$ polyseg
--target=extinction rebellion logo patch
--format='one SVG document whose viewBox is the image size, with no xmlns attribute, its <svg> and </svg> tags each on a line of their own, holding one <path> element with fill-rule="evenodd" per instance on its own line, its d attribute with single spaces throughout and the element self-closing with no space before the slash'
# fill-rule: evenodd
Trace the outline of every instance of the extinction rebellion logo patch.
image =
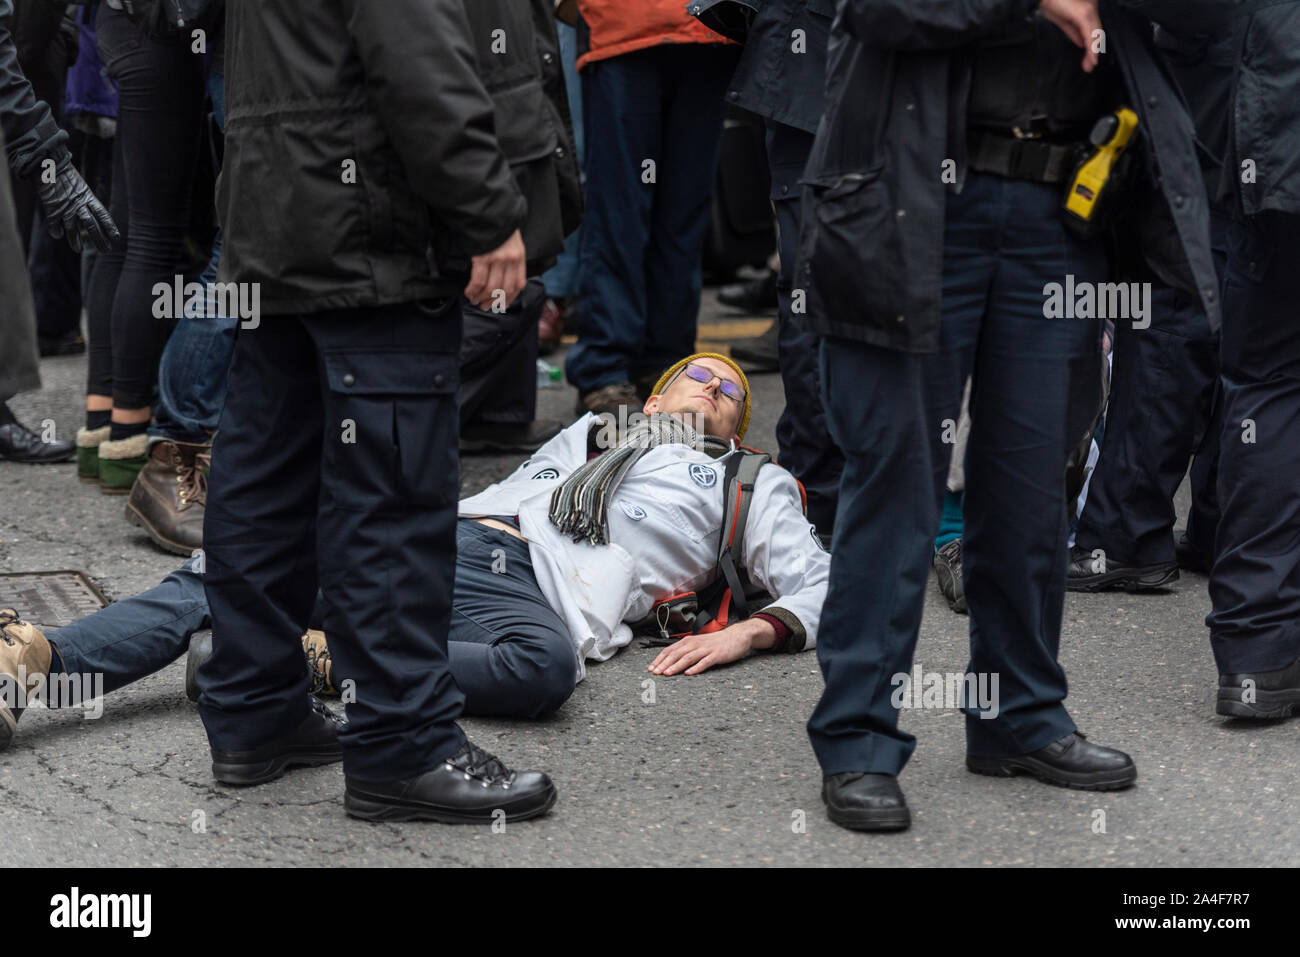
<svg viewBox="0 0 1300 957">
<path fill-rule="evenodd" d="M 716 484 L 717 476 L 715 470 L 708 466 L 703 464 L 696 463 L 689 466 L 689 474 L 693 481 L 699 486 L 706 489 L 711 488 Z"/>
<path fill-rule="evenodd" d="M 641 521 L 647 516 L 647 512 L 643 507 L 624 500 L 620 500 L 619 504 L 624 513 L 631 519 L 635 521 Z"/>
<path fill-rule="evenodd" d="M 557 469 L 553 468 L 546 468 L 539 471 L 534 475 L 532 476 L 533 480 L 547 480 L 559 478 L 559 473 Z"/>
</svg>

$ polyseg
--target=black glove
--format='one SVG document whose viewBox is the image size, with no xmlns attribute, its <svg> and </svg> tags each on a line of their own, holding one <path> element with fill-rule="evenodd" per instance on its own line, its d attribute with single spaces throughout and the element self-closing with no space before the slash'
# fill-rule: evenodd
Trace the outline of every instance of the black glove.
<svg viewBox="0 0 1300 957">
<path fill-rule="evenodd" d="M 53 183 L 46 182 L 38 175 L 38 195 L 44 218 L 51 235 L 56 239 L 66 235 L 69 243 L 75 251 L 80 251 L 87 242 L 103 253 L 107 251 L 120 234 L 109 213 L 96 197 L 73 165 L 69 163 L 57 176 Z"/>
</svg>

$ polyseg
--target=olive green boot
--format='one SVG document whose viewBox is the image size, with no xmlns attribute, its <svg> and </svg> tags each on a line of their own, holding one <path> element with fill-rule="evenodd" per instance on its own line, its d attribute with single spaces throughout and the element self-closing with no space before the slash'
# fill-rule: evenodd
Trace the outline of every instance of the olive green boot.
<svg viewBox="0 0 1300 957">
<path fill-rule="evenodd" d="M 137 477 L 148 461 L 148 435 L 143 432 L 125 439 L 104 441 L 99 448 L 99 484 L 104 494 L 128 494 Z"/>
<path fill-rule="evenodd" d="M 76 435 L 77 474 L 80 481 L 88 483 L 97 483 L 99 479 L 99 446 L 110 438 L 111 426 L 106 425 L 92 430 L 80 428 Z"/>
</svg>

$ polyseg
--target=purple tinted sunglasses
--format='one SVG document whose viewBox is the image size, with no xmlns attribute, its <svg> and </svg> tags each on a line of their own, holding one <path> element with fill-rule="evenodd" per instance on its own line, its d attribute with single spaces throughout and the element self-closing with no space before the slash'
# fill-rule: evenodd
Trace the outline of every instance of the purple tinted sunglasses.
<svg viewBox="0 0 1300 957">
<path fill-rule="evenodd" d="M 688 362 L 683 371 L 686 376 L 697 382 L 708 385 L 715 377 L 719 379 L 721 393 L 736 402 L 743 403 L 745 398 L 745 393 L 738 384 L 731 380 L 723 378 L 705 367 Z"/>
</svg>

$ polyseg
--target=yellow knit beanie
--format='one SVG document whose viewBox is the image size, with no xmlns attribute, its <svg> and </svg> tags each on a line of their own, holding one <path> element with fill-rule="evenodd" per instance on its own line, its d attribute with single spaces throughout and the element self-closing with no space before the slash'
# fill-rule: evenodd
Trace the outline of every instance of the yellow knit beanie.
<svg viewBox="0 0 1300 957">
<path fill-rule="evenodd" d="M 745 394 L 743 413 L 737 429 L 737 436 L 743 439 L 749 425 L 751 412 L 751 394 L 748 381 L 744 373 L 732 359 L 725 355 L 705 352 L 692 355 L 682 359 L 667 369 L 659 379 L 652 390 L 652 394 L 659 395 L 670 380 L 689 363 L 700 358 L 709 358 L 718 360 L 729 366 L 736 374 Z"/>
</svg>

